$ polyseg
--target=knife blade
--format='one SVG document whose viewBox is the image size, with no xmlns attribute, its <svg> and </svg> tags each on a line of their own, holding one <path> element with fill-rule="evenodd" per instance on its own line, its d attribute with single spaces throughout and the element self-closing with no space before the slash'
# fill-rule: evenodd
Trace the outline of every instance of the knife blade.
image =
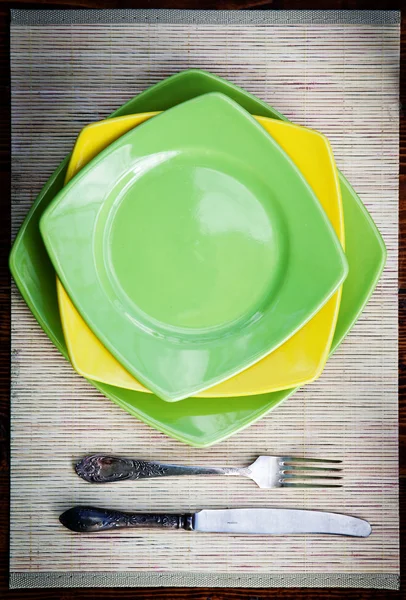
<svg viewBox="0 0 406 600">
<path fill-rule="evenodd" d="M 130 513 L 100 508 L 81 506 L 76 506 L 63 513 L 59 518 L 61 524 L 73 531 L 86 533 L 126 528 L 149 528 L 182 529 L 193 531 L 217 533 L 271 535 L 300 534 L 328 534 L 358 537 L 368 537 L 371 532 L 371 525 L 365 520 L 338 513 L 311 510 L 256 508 L 230 509 L 209 509 L 190 514 L 180 514 Z"/>
</svg>

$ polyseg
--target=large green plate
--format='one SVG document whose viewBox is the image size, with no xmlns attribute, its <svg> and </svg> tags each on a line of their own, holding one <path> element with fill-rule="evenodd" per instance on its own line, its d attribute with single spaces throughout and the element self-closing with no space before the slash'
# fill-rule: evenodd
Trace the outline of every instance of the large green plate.
<svg viewBox="0 0 406 600">
<path fill-rule="evenodd" d="M 292 389 L 255 396 L 232 398 L 190 398 L 178 403 L 170 404 L 156 397 L 139 392 L 91 382 L 100 391 L 132 415 L 168 435 L 195 447 L 206 447 L 223 440 L 256 421 L 297 390 Z M 68 359 L 68 355 L 61 326 L 56 293 L 55 272 L 45 249 L 39 230 L 39 221 L 43 213 L 58 192 L 63 188 L 69 155 L 55 171 L 40 193 L 25 220 L 14 243 L 10 259 L 10 268 L 22 295 L 41 326 L 62 354 Z M 345 178 L 340 174 L 346 234 L 346 254 L 349 266 L 349 272 L 343 287 L 341 306 L 331 352 L 335 351 L 358 318 L 377 284 L 385 263 L 386 251 L 381 237 L 372 219 L 357 195 Z M 285 120 L 281 114 L 247 92 L 226 81 L 206 72 L 191 70 L 175 75 L 159 83 L 128 102 L 110 116 L 114 117 L 144 112 L 165 110 L 179 103 L 205 93 L 215 91 L 223 93 L 234 99 L 251 114 Z"/>
</svg>

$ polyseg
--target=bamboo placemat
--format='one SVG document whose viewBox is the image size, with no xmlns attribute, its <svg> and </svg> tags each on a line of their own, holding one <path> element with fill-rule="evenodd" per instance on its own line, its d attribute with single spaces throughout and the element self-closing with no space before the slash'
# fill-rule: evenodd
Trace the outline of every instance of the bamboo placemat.
<svg viewBox="0 0 406 600">
<path fill-rule="evenodd" d="M 234 12 L 190 11 L 17 11 L 13 11 L 11 33 L 12 85 L 12 228 L 14 237 L 41 186 L 70 149 L 79 130 L 88 123 L 103 118 L 128 99 L 159 80 L 184 68 L 197 67 L 212 71 L 251 91 L 297 122 L 320 130 L 331 139 L 338 165 L 361 196 L 385 238 L 389 257 L 382 279 L 358 323 L 329 363 L 320 379 L 294 395 L 264 419 L 221 444 L 207 449 L 193 449 L 164 436 L 125 413 L 77 376 L 40 329 L 15 288 L 12 297 L 12 425 L 10 586 L 14 587 L 89 586 L 227 586 L 231 587 L 314 586 L 397 588 L 399 571 L 398 535 L 397 310 L 398 192 L 398 125 L 399 13 L 387 11 L 260 11 Z M 367 539 L 321 537 L 275 537 L 153 532 L 113 532 L 106 535 L 74 535 L 59 525 L 58 514 L 77 503 L 138 510 L 192 511 L 205 507 L 298 507 L 337 511 L 369 519 L 374 533 Z M 259 454 L 273 453 L 343 458 L 345 467 L 344 488 L 328 490 L 261 490 L 248 480 L 208 478 L 163 479 L 108 486 L 89 486 L 74 475 L 71 462 L 94 450 L 185 464 L 246 465 Z"/>
</svg>

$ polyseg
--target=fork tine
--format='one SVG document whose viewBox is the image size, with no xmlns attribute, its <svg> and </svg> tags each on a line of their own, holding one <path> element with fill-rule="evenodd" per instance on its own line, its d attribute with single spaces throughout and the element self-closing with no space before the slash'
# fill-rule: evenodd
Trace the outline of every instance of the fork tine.
<svg viewBox="0 0 406 600">
<path fill-rule="evenodd" d="M 283 483 L 282 482 L 281 487 L 286 488 L 296 488 L 300 489 L 311 488 L 339 488 L 344 487 L 340 484 L 305 484 L 287 483 Z"/>
<path fill-rule="evenodd" d="M 279 458 L 283 462 L 304 462 L 309 463 L 307 462 L 314 463 L 312 462 L 320 463 L 324 463 L 337 464 L 342 463 L 342 460 L 332 459 L 308 458 L 310 457 L 303 458 L 288 456 L 283 456 Z"/>
<path fill-rule="evenodd" d="M 306 471 L 327 472 L 342 472 L 342 468 L 330 467 L 320 467 L 300 466 L 288 465 L 284 465 L 282 469 L 280 470 L 284 472 L 287 471 Z"/>
<path fill-rule="evenodd" d="M 342 479 L 342 477 L 340 476 L 335 476 L 307 475 L 289 474 L 284 473 L 281 477 L 281 480 L 289 479 L 304 480 L 335 480 Z"/>
</svg>

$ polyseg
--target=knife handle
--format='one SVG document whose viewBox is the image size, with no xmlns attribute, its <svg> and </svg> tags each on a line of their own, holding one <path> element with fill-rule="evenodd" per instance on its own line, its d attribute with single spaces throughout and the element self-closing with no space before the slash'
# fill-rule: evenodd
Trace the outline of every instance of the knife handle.
<svg viewBox="0 0 406 600">
<path fill-rule="evenodd" d="M 96 532 L 122 528 L 153 528 L 193 530 L 193 514 L 164 514 L 142 513 L 131 513 L 84 506 L 76 506 L 63 513 L 59 518 L 62 525 L 75 532 Z"/>
<path fill-rule="evenodd" d="M 143 479 L 169 476 L 192 475 L 248 475 L 249 469 L 244 468 L 214 467 L 186 466 L 144 461 L 97 454 L 84 457 L 75 466 L 76 473 L 83 479 L 92 483 L 110 483 L 118 481 Z"/>
</svg>

